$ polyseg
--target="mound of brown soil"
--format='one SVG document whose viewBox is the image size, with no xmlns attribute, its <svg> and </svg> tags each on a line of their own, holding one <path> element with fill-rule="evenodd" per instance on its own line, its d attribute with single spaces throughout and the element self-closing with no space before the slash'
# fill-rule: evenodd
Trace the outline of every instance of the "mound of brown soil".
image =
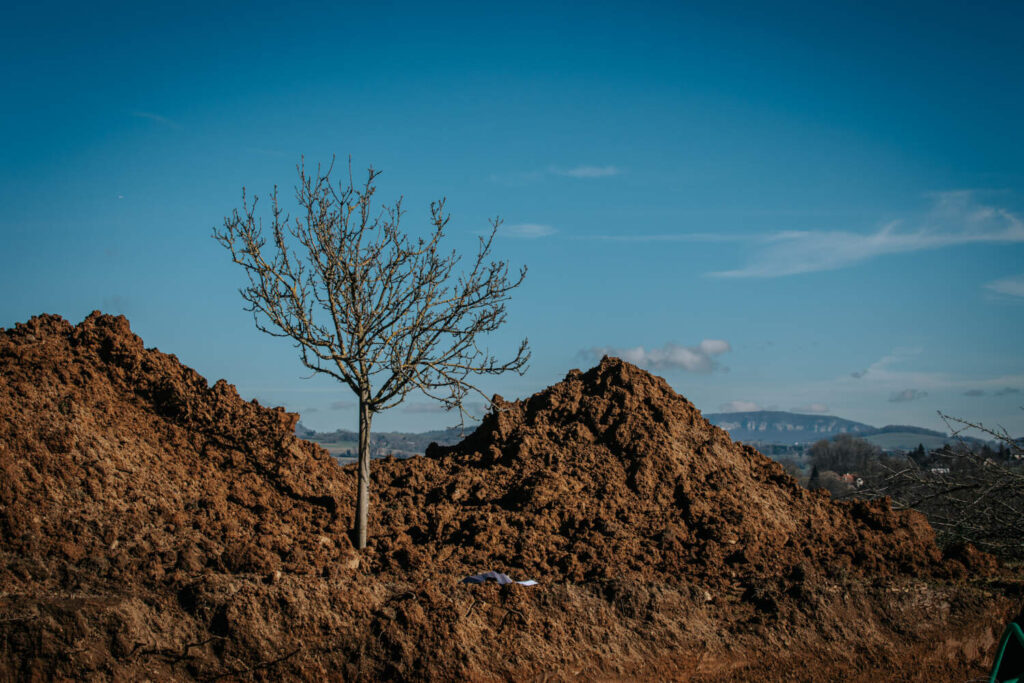
<svg viewBox="0 0 1024 683">
<path fill-rule="evenodd" d="M 142 340 L 131 333 L 127 320 L 94 314 L 75 328 L 56 316 L 41 316 L 0 335 L 0 472 L 7 483 L 0 495 L 0 530 L 6 551 L 26 559 L 13 578 L 27 580 L 40 571 L 83 576 L 89 580 L 158 582 L 174 572 L 230 571 L 321 573 L 354 558 L 345 538 L 345 521 L 339 517 L 339 503 L 348 501 L 336 466 L 322 450 L 291 435 L 297 416 L 242 401 L 232 386 L 221 380 L 210 388 L 205 379 L 170 356 L 143 347 Z"/>
<path fill-rule="evenodd" d="M 842 678 L 924 670 L 941 677 L 978 671 L 1009 603 L 955 578 L 984 567 L 987 557 L 965 552 L 944 561 L 923 518 L 876 503 L 839 504 L 802 490 L 777 466 L 751 449 L 734 445 L 661 380 L 612 358 L 522 402 L 504 403 L 463 444 L 415 459 L 374 463 L 372 547 L 357 556 L 348 541 L 355 478 L 318 447 L 293 437 L 296 416 L 245 402 L 223 380 L 212 385 L 169 355 L 146 349 L 124 319 L 93 314 L 77 326 L 43 315 L 0 335 L 0 678 L 144 679 L 519 679 L 552 674 L 559 678 Z M 461 585 L 460 578 L 489 568 L 540 581 L 534 588 Z"/>
<path fill-rule="evenodd" d="M 927 520 L 917 512 L 894 512 L 886 501 L 834 503 L 825 491 L 812 493 L 800 487 L 778 464 L 749 447 L 733 443 L 727 433 L 706 421 L 689 401 L 675 393 L 665 381 L 619 359 L 607 358 L 586 374 L 573 370 L 563 381 L 521 402 L 501 402 L 473 434 L 455 447 L 429 449 L 427 457 L 388 463 L 378 470 L 376 482 L 382 530 L 397 534 L 377 542 L 385 561 L 399 566 L 435 564 L 440 560 L 473 567 L 493 562 L 529 576 L 557 577 L 574 581 L 619 578 L 676 583 L 683 581 L 720 582 L 738 578 L 752 582 L 827 568 L 831 574 L 850 573 L 878 578 L 897 574 L 940 575 L 964 571 L 961 565 L 944 563 Z"/>
</svg>

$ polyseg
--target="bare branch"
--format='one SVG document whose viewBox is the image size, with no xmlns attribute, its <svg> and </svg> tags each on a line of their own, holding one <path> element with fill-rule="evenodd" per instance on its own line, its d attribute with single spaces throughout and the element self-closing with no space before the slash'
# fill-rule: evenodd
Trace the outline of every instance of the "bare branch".
<svg viewBox="0 0 1024 683">
<path fill-rule="evenodd" d="M 292 339 L 306 368 L 344 382 L 360 399 L 360 430 L 368 432 L 371 415 L 395 406 L 414 390 L 443 402 L 447 409 L 457 409 L 464 423 L 466 398 L 471 392 L 487 398 L 474 382 L 478 376 L 525 372 L 530 354 L 525 338 L 510 360 L 502 361 L 478 342 L 507 322 L 506 305 L 512 291 L 524 281 L 525 267 L 511 278 L 508 264 L 490 256 L 501 220 L 493 219 L 489 234 L 480 238 L 477 254 L 464 272 L 457 273 L 462 257 L 455 252 L 443 253 L 440 246 L 449 221 L 444 198 L 430 205 L 429 236 L 413 240 L 400 226 L 404 213 L 401 200 L 375 209 L 374 195 L 380 171 L 370 167 L 362 184 L 355 184 L 349 159 L 348 180 L 335 185 L 330 178 L 335 162 L 309 170 L 303 158 L 297 166 L 298 182 L 294 192 L 299 214 L 293 219 L 280 208 L 276 186 L 272 195 L 268 228 L 257 214 L 258 197 L 249 198 L 243 187 L 241 210 L 236 209 L 213 234 L 245 271 L 249 285 L 240 291 L 259 331 Z M 360 495 L 363 500 L 363 447 L 360 441 Z"/>
<path fill-rule="evenodd" d="M 1002 428 L 993 428 L 940 413 L 958 443 L 930 452 L 926 462 L 909 461 L 899 469 L 895 469 L 861 493 L 891 496 L 897 507 L 912 508 L 924 512 L 943 543 L 970 542 L 979 548 L 1007 559 L 1024 560 L 1024 448 Z M 975 432 L 992 438 L 989 444 L 967 440 L 967 432 Z M 990 443 L 995 443 L 999 450 L 992 449 Z"/>
</svg>

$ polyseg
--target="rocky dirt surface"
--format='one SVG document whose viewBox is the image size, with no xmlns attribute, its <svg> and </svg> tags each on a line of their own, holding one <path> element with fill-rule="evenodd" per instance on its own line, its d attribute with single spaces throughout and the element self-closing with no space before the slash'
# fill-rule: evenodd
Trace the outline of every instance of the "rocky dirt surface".
<svg viewBox="0 0 1024 683">
<path fill-rule="evenodd" d="M 193 680 L 370 679 L 559 680 L 966 680 L 984 673 L 1003 624 L 1018 606 L 1021 586 L 969 546 L 942 554 L 924 517 L 879 503 L 839 503 L 802 489 L 774 462 L 731 440 L 662 380 L 614 358 L 520 402 L 502 402 L 464 442 L 411 459 L 374 461 L 370 548 L 359 554 L 349 544 L 355 473 L 292 434 L 297 416 L 242 400 L 224 380 L 212 385 L 172 356 L 146 349 L 124 318 L 94 314 L 75 327 L 57 316 L 40 316 L 0 333 L 0 680 Z M 540 582 L 534 587 L 459 584 L 461 577 L 491 569 Z"/>
</svg>

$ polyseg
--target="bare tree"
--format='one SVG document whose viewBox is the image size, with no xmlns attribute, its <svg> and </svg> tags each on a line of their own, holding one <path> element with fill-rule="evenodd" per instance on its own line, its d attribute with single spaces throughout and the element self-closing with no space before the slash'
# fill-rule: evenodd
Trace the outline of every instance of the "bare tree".
<svg viewBox="0 0 1024 683">
<path fill-rule="evenodd" d="M 240 290 L 258 329 L 271 335 L 292 338 L 305 367 L 343 382 L 357 395 L 359 407 L 358 487 L 354 535 L 358 549 L 366 546 L 370 471 L 370 432 L 373 415 L 398 405 L 410 392 L 417 390 L 465 416 L 464 399 L 472 391 L 489 400 L 471 381 L 476 376 L 525 371 L 530 354 L 525 338 L 512 359 L 503 363 L 477 342 L 481 336 L 497 330 L 506 320 L 505 302 L 524 279 L 526 268 L 511 278 L 507 262 L 490 260 L 493 241 L 501 220 L 492 220 L 489 235 L 480 238 L 478 251 L 470 267 L 456 273 L 461 257 L 455 252 L 441 253 L 440 243 L 449 220 L 444 199 L 430 204 L 430 235 L 413 240 L 400 229 L 401 199 L 378 209 L 372 203 L 379 171 L 369 168 L 364 185 L 354 185 L 350 163 L 347 182 L 331 183 L 332 165 L 309 175 L 303 162 L 297 166 L 299 181 L 295 189 L 300 215 L 293 220 L 280 208 L 276 185 L 272 196 L 269 235 L 256 213 L 258 198 L 249 199 L 243 187 L 241 210 L 236 209 L 213 234 L 248 275 L 249 286 Z"/>
<path fill-rule="evenodd" d="M 1003 429 L 995 429 L 939 413 L 958 442 L 932 452 L 928 462 L 922 464 L 908 457 L 900 467 L 891 467 L 888 474 L 868 487 L 862 494 L 892 496 L 895 506 L 918 509 L 926 515 L 944 544 L 970 542 L 980 549 L 1017 562 L 1024 559 L 1024 448 Z M 978 432 L 1002 445 L 999 456 L 985 455 L 993 451 L 968 442 L 963 436 L 968 430 Z"/>
</svg>

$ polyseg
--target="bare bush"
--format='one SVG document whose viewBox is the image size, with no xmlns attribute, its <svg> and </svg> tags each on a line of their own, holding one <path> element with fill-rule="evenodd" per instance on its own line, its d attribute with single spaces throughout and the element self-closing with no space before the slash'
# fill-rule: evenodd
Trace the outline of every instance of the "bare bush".
<svg viewBox="0 0 1024 683">
<path fill-rule="evenodd" d="M 863 495 L 891 496 L 895 506 L 919 510 L 927 516 L 943 544 L 970 542 L 980 549 L 1009 560 L 1024 560 L 1024 448 L 1003 429 L 996 429 L 941 414 L 958 443 L 936 450 L 924 464 L 908 457 L 898 468 L 892 467 L 886 475 L 872 482 Z M 993 457 L 991 449 L 982 450 L 967 443 L 963 436 L 968 431 L 978 432 L 1003 445 L 999 457 Z"/>
</svg>

